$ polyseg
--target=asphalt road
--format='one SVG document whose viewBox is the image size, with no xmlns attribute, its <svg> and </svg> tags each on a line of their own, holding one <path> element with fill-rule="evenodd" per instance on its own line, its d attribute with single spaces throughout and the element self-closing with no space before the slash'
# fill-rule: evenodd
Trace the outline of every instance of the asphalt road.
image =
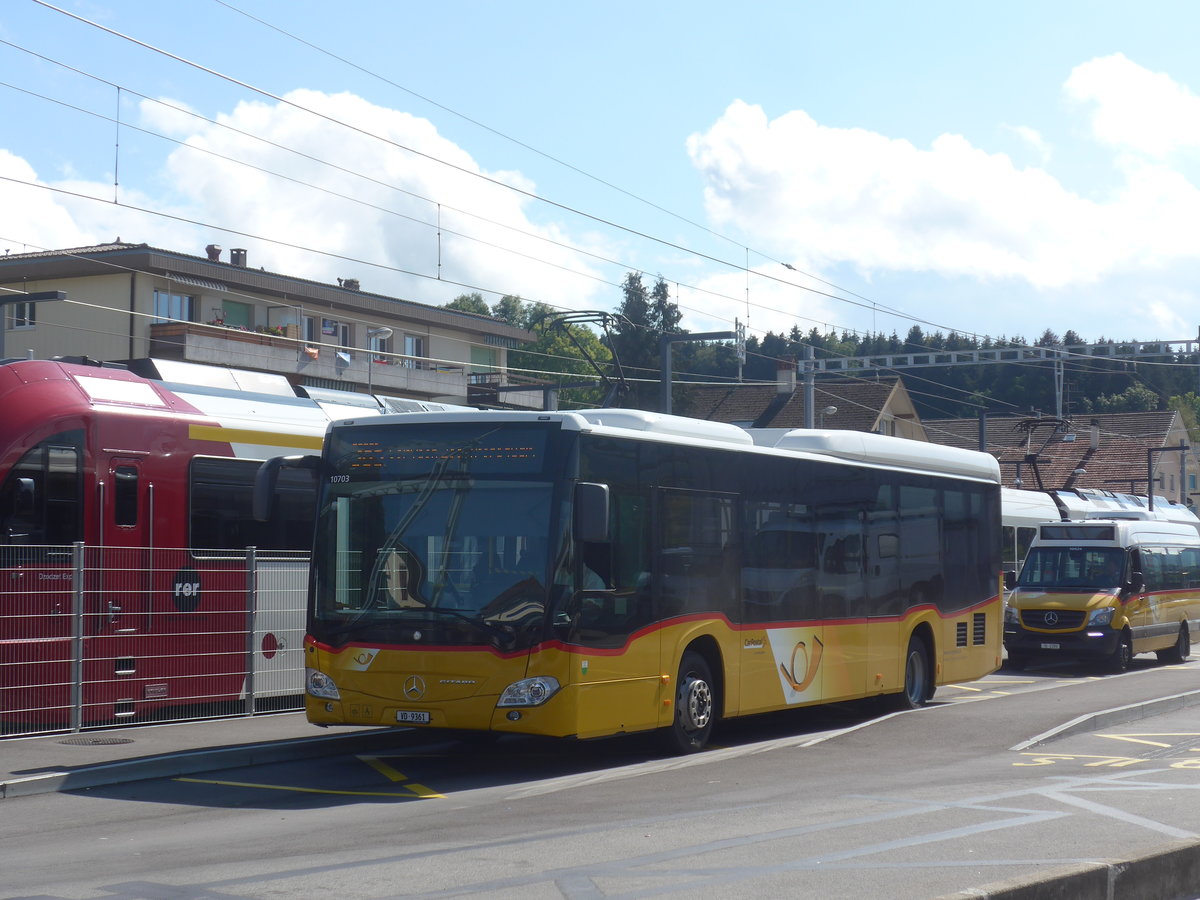
<svg viewBox="0 0 1200 900">
<path fill-rule="evenodd" d="M 707 897 L 934 898 L 999 882 L 1047 877 L 1067 869 L 1193 844 L 1200 834 L 1200 708 L 1186 705 L 1200 685 L 1200 662 L 1168 667 L 1140 658 L 1131 674 L 1099 677 L 1072 668 L 998 674 L 978 683 L 940 689 L 936 706 L 880 719 L 867 703 L 741 721 L 721 728 L 711 751 L 687 758 L 658 758 L 644 741 L 633 739 L 580 744 L 514 739 L 474 746 L 417 732 L 400 733 L 386 752 L 328 757 L 4 801 L 0 822 L 0 896 L 51 898 L 260 898 L 330 894 L 350 898 L 483 896 L 504 898 Z M 1124 707 L 1108 720 L 1087 719 L 1056 736 L 1054 730 L 1081 717 Z M 1169 695 L 1186 698 L 1164 715 L 1146 703 Z"/>
</svg>

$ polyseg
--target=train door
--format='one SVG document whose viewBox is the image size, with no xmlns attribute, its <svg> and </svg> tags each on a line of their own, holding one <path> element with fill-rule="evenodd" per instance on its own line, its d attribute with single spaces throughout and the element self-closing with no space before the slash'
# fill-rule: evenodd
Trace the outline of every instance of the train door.
<svg viewBox="0 0 1200 900">
<path fill-rule="evenodd" d="M 154 653 L 150 624 L 151 580 L 153 573 L 149 535 L 151 519 L 145 475 L 145 458 L 133 455 L 113 456 L 101 460 L 97 467 L 96 544 L 89 545 L 85 562 L 86 605 L 84 677 L 84 720 L 90 722 L 117 720 L 134 716 L 141 700 L 146 699 L 145 670 Z"/>
<path fill-rule="evenodd" d="M 0 721 L 7 730 L 31 730 L 62 727 L 70 722 L 73 639 L 73 598 L 74 543 L 83 539 L 82 495 L 83 430 L 75 429 L 48 436 L 23 453 L 0 483 L 0 635 Z"/>
</svg>

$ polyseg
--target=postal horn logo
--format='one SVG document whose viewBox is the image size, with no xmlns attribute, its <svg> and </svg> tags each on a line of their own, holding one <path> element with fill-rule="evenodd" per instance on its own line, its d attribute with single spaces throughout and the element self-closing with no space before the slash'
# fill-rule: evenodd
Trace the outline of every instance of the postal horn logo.
<svg viewBox="0 0 1200 900">
<path fill-rule="evenodd" d="M 410 700 L 417 700 L 422 698 L 426 691 L 426 684 L 423 678 L 417 675 L 411 675 L 406 678 L 403 687 L 403 692 L 405 697 Z"/>
<path fill-rule="evenodd" d="M 780 670 L 786 682 L 797 692 L 802 692 L 810 686 L 814 679 L 819 667 L 823 651 L 823 643 L 815 635 L 812 639 L 813 645 L 811 653 L 803 641 L 798 641 L 793 648 L 789 665 L 780 664 Z M 797 659 L 803 655 L 801 670 L 797 671 Z"/>
</svg>

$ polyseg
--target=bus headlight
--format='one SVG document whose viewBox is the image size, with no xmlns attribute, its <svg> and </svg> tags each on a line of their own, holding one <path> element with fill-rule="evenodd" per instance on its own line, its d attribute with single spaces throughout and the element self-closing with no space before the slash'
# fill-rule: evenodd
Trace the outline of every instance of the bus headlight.
<svg viewBox="0 0 1200 900">
<path fill-rule="evenodd" d="M 340 694 L 336 685 L 332 678 L 321 671 L 306 667 L 306 689 L 308 694 L 312 696 L 325 699 L 340 700 Z"/>
<path fill-rule="evenodd" d="M 1107 607 L 1092 611 L 1088 619 L 1088 627 L 1106 626 L 1111 624 L 1114 611 L 1112 607 Z"/>
<path fill-rule="evenodd" d="M 1018 609 L 1011 605 L 1006 605 L 1004 611 L 1004 620 L 1005 624 L 1020 625 L 1020 613 Z"/>
<path fill-rule="evenodd" d="M 497 707 L 529 707 L 538 706 L 546 702 L 559 690 L 560 686 L 556 678 L 549 676 L 540 676 L 521 680 L 510 685 L 503 691 L 497 703 Z"/>
</svg>

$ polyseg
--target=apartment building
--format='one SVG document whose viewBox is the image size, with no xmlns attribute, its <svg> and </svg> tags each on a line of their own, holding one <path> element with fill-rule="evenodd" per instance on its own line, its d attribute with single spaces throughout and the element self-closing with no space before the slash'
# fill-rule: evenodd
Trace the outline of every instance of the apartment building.
<svg viewBox="0 0 1200 900">
<path fill-rule="evenodd" d="M 113 244 L 0 256 L 0 307 L 4 314 L 0 358 L 84 356 L 107 362 L 150 357 L 226 366 L 285 375 L 295 384 L 461 404 L 542 408 L 541 386 L 508 372 L 507 352 L 535 339 L 533 334 L 488 317 L 444 309 L 369 292 L 356 277 L 339 278 L 337 284 L 325 284 L 254 267 L 245 249 L 208 245 L 199 256 L 117 240 Z"/>
</svg>

